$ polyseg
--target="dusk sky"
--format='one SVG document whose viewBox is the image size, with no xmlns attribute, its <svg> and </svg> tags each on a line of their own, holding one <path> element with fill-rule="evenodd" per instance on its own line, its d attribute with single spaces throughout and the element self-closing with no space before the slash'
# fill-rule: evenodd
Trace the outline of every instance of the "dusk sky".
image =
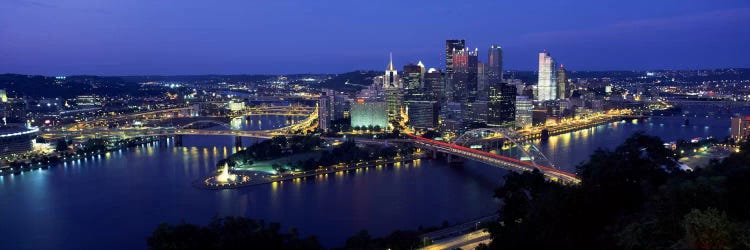
<svg viewBox="0 0 750 250">
<path fill-rule="evenodd" d="M 389 52 L 393 52 L 395 64 L 399 66 L 421 60 L 429 67 L 442 68 L 445 39 L 466 39 L 469 47 L 480 49 L 480 61 L 486 61 L 487 48 L 494 43 L 504 47 L 506 69 L 535 70 L 537 66 L 537 53 L 547 48 L 556 60 L 572 70 L 689 69 L 705 68 L 750 67 L 750 0 L 645 0 L 611 1 L 594 0 L 574 1 L 544 0 L 530 1 L 393 1 L 389 0 L 367 1 L 345 0 L 338 1 L 166 0 L 1 0 L 0 5 L 0 73 L 59 75 L 86 74 L 109 75 L 175 74 L 338 73 L 361 69 L 383 70 L 386 66 Z"/>
</svg>

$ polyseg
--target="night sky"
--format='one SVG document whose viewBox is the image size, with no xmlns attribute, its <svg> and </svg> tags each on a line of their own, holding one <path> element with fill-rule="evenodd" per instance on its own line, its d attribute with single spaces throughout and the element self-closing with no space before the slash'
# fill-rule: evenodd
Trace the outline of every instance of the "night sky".
<svg viewBox="0 0 750 250">
<path fill-rule="evenodd" d="M 547 48 L 556 60 L 572 70 L 684 69 L 736 67 L 750 67 L 750 0 L 630 0 L 626 1 L 586 0 L 569 1 L 551 0 L 515 1 L 484 0 L 470 1 L 367 1 L 345 0 L 336 1 L 228 0 L 0 0 L 0 72 L 54 75 L 89 74 L 108 75 L 173 74 L 338 73 L 361 69 L 384 70 L 391 50 L 397 66 L 421 60 L 429 67 L 441 68 L 445 39 L 454 38 L 466 39 L 469 46 L 480 48 L 480 61 L 486 61 L 486 49 L 494 42 L 504 47 L 506 69 L 534 70 L 537 66 L 537 52 Z"/>
</svg>

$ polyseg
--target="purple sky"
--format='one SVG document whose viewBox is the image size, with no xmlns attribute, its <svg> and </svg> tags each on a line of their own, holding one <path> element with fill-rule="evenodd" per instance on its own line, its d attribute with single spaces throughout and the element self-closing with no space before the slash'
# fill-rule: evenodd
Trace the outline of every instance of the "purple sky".
<svg viewBox="0 0 750 250">
<path fill-rule="evenodd" d="M 331 0 L 299 1 L 266 0 L 1 0 L 0 5 L 0 72 L 54 75 L 87 74 L 114 75 L 162 74 L 337 73 L 360 69 L 384 69 L 391 50 L 397 66 L 421 60 L 429 67 L 442 68 L 444 39 L 455 38 L 467 39 L 468 46 L 480 48 L 480 60 L 485 61 L 487 48 L 494 42 L 504 47 L 506 69 L 532 70 L 536 68 L 537 52 L 547 48 L 556 60 L 572 70 L 688 69 L 730 67 L 750 67 L 750 0 L 584 0 L 570 1 L 548 0 L 524 1 L 492 0 L 454 1 Z"/>
</svg>

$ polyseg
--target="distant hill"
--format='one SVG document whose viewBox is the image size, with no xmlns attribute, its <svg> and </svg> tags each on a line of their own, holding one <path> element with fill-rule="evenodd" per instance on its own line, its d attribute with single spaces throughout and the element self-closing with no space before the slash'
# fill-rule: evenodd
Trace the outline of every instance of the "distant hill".
<svg viewBox="0 0 750 250">
<path fill-rule="evenodd" d="M 373 78 L 382 74 L 384 72 L 376 71 L 354 71 L 336 75 L 320 83 L 318 87 L 333 89 L 338 91 L 351 92 L 355 92 L 367 87 L 373 84 Z"/>
<path fill-rule="evenodd" d="M 67 98 L 71 98 L 80 95 L 94 94 L 103 96 L 126 95 L 147 95 L 160 92 L 160 90 L 142 88 L 137 84 L 125 81 L 124 79 L 117 77 L 83 76 L 69 76 L 64 79 L 57 79 L 53 77 L 34 75 L 6 74 L 0 74 L 0 89 L 6 89 L 10 96 L 19 97 L 23 96 L 36 97 L 47 97 L 52 98 L 56 97 Z"/>
</svg>

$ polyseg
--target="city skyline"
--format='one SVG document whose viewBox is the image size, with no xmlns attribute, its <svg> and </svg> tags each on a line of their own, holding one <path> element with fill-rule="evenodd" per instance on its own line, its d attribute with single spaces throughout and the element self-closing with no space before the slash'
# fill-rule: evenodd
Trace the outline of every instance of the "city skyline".
<svg viewBox="0 0 750 250">
<path fill-rule="evenodd" d="M 4 3 L 0 17 L 0 35 L 9 39 L 0 40 L 0 72 L 49 75 L 159 75 L 341 73 L 356 70 L 379 70 L 391 51 L 398 66 L 423 61 L 427 68 L 445 68 L 443 50 L 445 39 L 464 39 L 468 49 L 478 48 L 483 55 L 492 44 L 503 47 L 504 69 L 535 71 L 536 54 L 547 48 L 572 70 L 635 70 L 692 69 L 750 67 L 743 59 L 749 54 L 744 45 L 750 42 L 750 29 L 744 24 L 750 21 L 750 3 L 741 1 L 697 2 L 676 4 L 667 2 L 631 2 L 604 5 L 597 2 L 549 3 L 539 13 L 539 21 L 529 17 L 530 11 L 538 9 L 532 4 L 483 2 L 451 8 L 420 3 L 399 4 L 380 2 L 366 5 L 334 1 L 322 8 L 305 3 L 234 3 L 216 5 L 187 1 L 177 5 L 166 3 L 127 3 L 104 2 L 93 5 L 84 1 L 38 2 L 17 0 Z M 393 26 L 387 39 L 373 36 L 381 26 Z M 212 19 L 200 19 L 201 13 L 222 14 Z M 404 23 L 415 23 L 417 29 L 407 29 Z M 388 9 L 389 17 L 377 15 Z M 614 8 L 621 11 L 605 12 Z"/>
</svg>

